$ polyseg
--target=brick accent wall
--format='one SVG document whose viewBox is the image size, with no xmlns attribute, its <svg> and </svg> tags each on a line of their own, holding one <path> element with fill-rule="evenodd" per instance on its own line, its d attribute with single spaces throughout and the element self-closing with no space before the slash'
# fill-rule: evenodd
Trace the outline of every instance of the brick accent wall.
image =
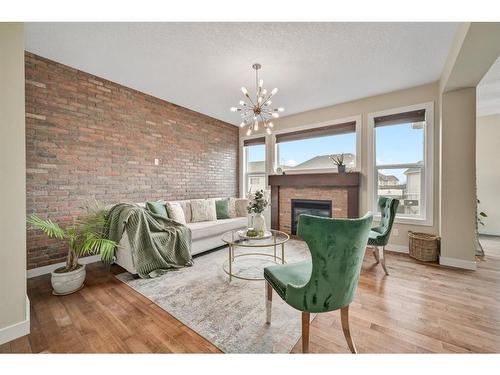
<svg viewBox="0 0 500 375">
<path fill-rule="evenodd" d="M 327 187 L 280 187 L 279 197 L 279 224 L 280 230 L 290 234 L 291 232 L 291 199 L 330 200 L 332 203 L 332 217 L 337 218 L 344 218 L 348 217 L 348 198 L 347 189 Z"/>
<path fill-rule="evenodd" d="M 182 199 L 230 196 L 236 196 L 238 191 L 238 128 L 229 124 L 58 63 L 27 52 L 25 56 L 26 96 L 27 215 L 34 213 L 66 225 L 81 213 L 80 207 L 84 202 L 94 198 L 106 203 L 129 202 L 163 199 Z M 37 231 L 27 230 L 28 269 L 64 261 L 65 246 L 57 241 L 48 239 Z M 155 157 L 161 160 L 159 166 L 154 165 Z"/>
</svg>

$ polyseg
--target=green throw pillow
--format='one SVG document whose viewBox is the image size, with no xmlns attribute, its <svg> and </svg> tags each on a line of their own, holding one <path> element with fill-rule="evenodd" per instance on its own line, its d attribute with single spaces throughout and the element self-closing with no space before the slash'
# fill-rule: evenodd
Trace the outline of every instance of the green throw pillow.
<svg viewBox="0 0 500 375">
<path fill-rule="evenodd" d="M 230 218 L 229 213 L 229 200 L 227 199 L 223 199 L 221 200 L 217 200 L 215 201 L 216 209 L 216 215 L 218 220 L 221 219 L 228 219 Z"/>
<path fill-rule="evenodd" d="M 147 210 L 158 215 L 168 218 L 168 216 L 164 201 L 159 201 L 155 202 L 146 202 L 146 206 Z"/>
</svg>

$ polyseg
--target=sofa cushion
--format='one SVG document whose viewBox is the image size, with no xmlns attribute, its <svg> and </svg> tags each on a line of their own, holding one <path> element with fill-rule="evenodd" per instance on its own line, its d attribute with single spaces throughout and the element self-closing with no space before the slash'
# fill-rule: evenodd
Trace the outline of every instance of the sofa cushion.
<svg viewBox="0 0 500 375">
<path fill-rule="evenodd" d="M 199 222 L 194 222 L 186 224 L 190 228 L 192 233 L 192 239 L 197 240 L 203 238 L 215 236 L 221 236 L 225 232 L 232 230 L 239 229 L 246 227 L 247 223 L 247 218 L 234 218 L 232 219 L 227 219 L 211 221 Z"/>
<path fill-rule="evenodd" d="M 158 201 L 154 202 L 146 202 L 146 209 L 153 213 L 161 216 L 168 217 L 167 210 L 166 211 L 165 201 Z"/>
<path fill-rule="evenodd" d="M 191 200 L 192 222 L 212 221 L 217 220 L 215 201 L 215 199 L 195 199 Z"/>
<path fill-rule="evenodd" d="M 229 198 L 229 214 L 230 218 L 242 217 L 247 216 L 248 211 L 247 213 L 248 199 L 246 198 Z"/>
<path fill-rule="evenodd" d="M 180 203 L 176 202 L 166 202 L 166 206 L 169 218 L 182 224 L 186 224 L 186 220 L 183 209 L 182 208 Z"/>
<path fill-rule="evenodd" d="M 218 220 L 223 219 L 228 219 L 230 218 L 229 213 L 229 199 L 221 199 L 215 201 L 217 218 Z"/>
</svg>

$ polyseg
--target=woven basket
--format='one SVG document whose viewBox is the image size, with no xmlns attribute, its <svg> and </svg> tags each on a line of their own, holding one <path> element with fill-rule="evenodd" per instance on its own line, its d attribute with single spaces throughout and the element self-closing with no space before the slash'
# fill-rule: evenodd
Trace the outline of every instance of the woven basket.
<svg viewBox="0 0 500 375">
<path fill-rule="evenodd" d="M 423 233 L 408 231 L 409 241 L 409 255 L 414 258 L 421 261 L 428 262 L 437 261 L 438 259 L 440 244 L 440 240 L 439 236 Z"/>
</svg>

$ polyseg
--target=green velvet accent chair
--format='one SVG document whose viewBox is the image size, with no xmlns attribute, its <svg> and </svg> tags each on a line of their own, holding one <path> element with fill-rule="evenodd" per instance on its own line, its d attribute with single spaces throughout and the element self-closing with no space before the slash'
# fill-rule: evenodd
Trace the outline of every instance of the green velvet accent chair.
<svg viewBox="0 0 500 375">
<path fill-rule="evenodd" d="M 389 275 L 386 265 L 385 258 L 385 247 L 388 243 L 399 203 L 398 199 L 383 197 L 379 197 L 378 201 L 378 205 L 381 216 L 380 222 L 378 226 L 372 228 L 369 235 L 368 246 L 372 248 L 372 251 L 377 263 L 380 263 L 386 275 Z"/>
<path fill-rule="evenodd" d="M 299 216 L 297 233 L 308 245 L 311 255 L 311 260 L 297 263 L 269 266 L 264 269 L 264 277 L 266 281 L 266 294 L 267 324 L 271 322 L 272 289 L 290 306 L 302 312 L 302 346 L 303 352 L 307 353 L 309 349 L 309 333 L 310 313 L 321 313 L 340 309 L 343 331 L 351 352 L 356 353 L 356 349 L 350 333 L 348 322 L 348 308 L 355 295 L 372 221 L 372 213 L 367 213 L 364 217 L 357 219 L 336 219 L 304 215 Z"/>
</svg>

